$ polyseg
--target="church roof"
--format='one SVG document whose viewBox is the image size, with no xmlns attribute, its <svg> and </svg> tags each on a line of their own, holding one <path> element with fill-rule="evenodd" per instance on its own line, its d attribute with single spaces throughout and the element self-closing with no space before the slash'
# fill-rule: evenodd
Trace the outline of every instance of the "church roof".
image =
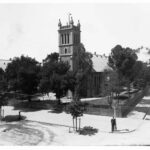
<svg viewBox="0 0 150 150">
<path fill-rule="evenodd" d="M 104 72 L 104 70 L 110 70 L 110 67 L 108 65 L 108 57 L 104 55 L 99 55 L 95 53 L 94 52 L 92 59 L 93 65 L 93 69 L 97 72 Z"/>
<path fill-rule="evenodd" d="M 8 60 L 0 59 L 0 69 L 1 67 L 4 71 L 5 70 L 8 64 L 9 62 L 10 64 L 11 60 Z"/>
</svg>

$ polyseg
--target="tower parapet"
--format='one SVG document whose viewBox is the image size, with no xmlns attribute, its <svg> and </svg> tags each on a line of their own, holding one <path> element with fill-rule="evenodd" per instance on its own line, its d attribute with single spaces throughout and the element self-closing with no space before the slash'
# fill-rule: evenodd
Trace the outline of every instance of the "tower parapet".
<svg viewBox="0 0 150 150">
<path fill-rule="evenodd" d="M 70 22 L 65 23 L 67 24 L 62 26 L 61 20 L 59 18 L 59 23 L 58 24 L 59 30 L 72 29 L 73 28 L 77 30 L 80 30 L 80 25 L 81 27 L 79 20 L 78 21 L 77 25 L 74 25 L 74 22 L 72 16 L 70 20 L 68 21 Z"/>
</svg>

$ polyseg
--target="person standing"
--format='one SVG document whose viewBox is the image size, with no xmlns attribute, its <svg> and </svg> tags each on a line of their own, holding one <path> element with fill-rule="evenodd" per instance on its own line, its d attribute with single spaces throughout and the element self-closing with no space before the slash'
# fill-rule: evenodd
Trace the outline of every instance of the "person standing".
<svg viewBox="0 0 150 150">
<path fill-rule="evenodd" d="M 114 132 L 114 115 L 113 118 L 111 120 L 111 131 Z"/>
<path fill-rule="evenodd" d="M 111 131 L 114 132 L 114 130 L 117 130 L 116 121 L 116 120 L 113 115 L 113 118 L 111 120 Z"/>
</svg>

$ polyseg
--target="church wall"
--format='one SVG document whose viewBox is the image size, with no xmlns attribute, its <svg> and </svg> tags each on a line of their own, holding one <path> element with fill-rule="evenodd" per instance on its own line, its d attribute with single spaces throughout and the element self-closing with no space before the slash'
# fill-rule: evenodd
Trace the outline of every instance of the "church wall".
<svg viewBox="0 0 150 150">
<path fill-rule="evenodd" d="M 94 72 L 92 73 L 89 75 L 88 74 L 87 83 L 87 91 L 86 89 L 87 93 L 87 97 L 95 97 L 100 96 L 100 94 L 102 90 L 103 82 L 103 77 L 104 79 L 103 74 L 102 72 Z"/>
</svg>

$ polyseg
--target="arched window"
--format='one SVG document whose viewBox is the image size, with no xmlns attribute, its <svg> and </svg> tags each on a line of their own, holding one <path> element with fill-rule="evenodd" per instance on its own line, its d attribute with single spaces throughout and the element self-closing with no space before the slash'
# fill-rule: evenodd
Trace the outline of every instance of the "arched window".
<svg viewBox="0 0 150 150">
<path fill-rule="evenodd" d="M 65 35 L 65 45 L 66 43 L 66 33 Z"/>
<path fill-rule="evenodd" d="M 68 38 L 68 45 L 69 43 L 69 34 L 67 34 Z"/>
<path fill-rule="evenodd" d="M 64 44 L 63 35 L 62 33 L 61 38 L 61 43 Z"/>
<path fill-rule="evenodd" d="M 67 49 L 65 47 L 65 55 L 67 53 Z"/>
</svg>

